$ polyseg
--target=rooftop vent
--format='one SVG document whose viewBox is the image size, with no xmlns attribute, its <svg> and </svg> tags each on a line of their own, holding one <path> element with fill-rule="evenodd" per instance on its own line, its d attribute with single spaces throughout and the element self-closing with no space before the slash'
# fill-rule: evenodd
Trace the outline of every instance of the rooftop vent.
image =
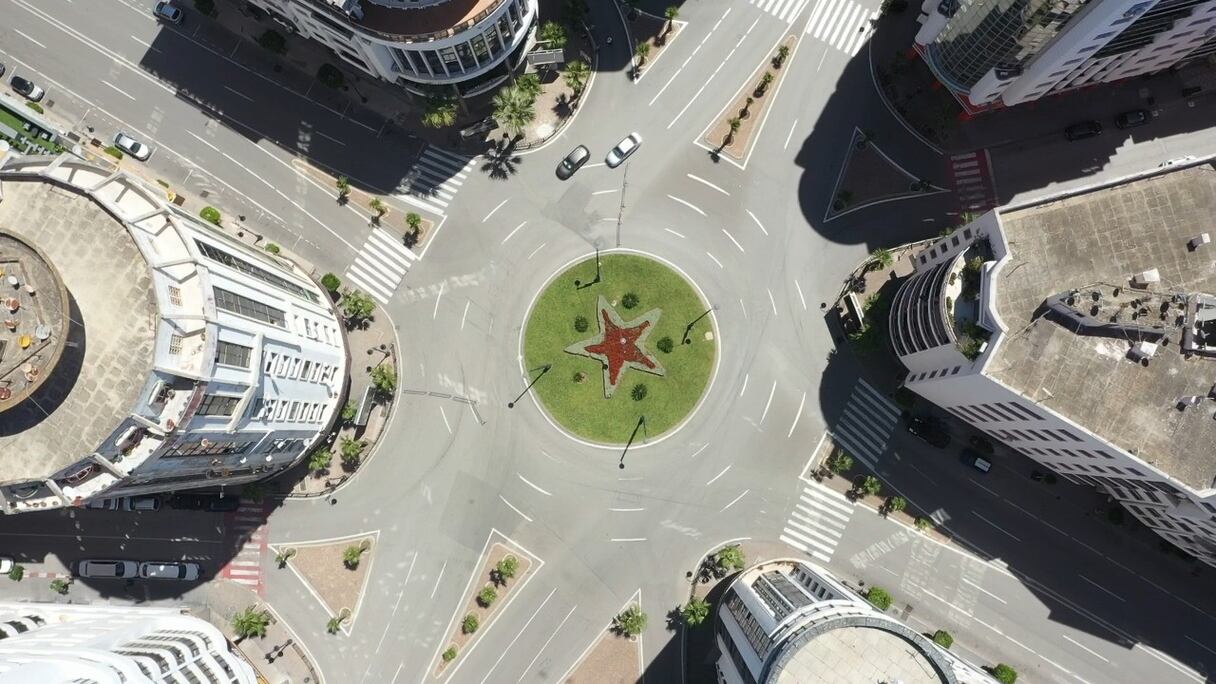
<svg viewBox="0 0 1216 684">
<path fill-rule="evenodd" d="M 1158 348 L 1156 343 L 1145 341 L 1139 341 L 1129 349 L 1128 356 L 1134 361 L 1147 365 L 1148 360 L 1154 356 Z"/>
<path fill-rule="evenodd" d="M 1188 247 L 1189 251 L 1195 251 L 1200 247 L 1209 244 L 1211 241 L 1210 234 L 1206 232 L 1192 238 L 1188 243 Z"/>
<path fill-rule="evenodd" d="M 1137 274 L 1133 278 L 1133 284 L 1139 287 L 1147 287 L 1148 284 L 1159 282 L 1161 278 L 1158 269 L 1154 268 Z"/>
</svg>

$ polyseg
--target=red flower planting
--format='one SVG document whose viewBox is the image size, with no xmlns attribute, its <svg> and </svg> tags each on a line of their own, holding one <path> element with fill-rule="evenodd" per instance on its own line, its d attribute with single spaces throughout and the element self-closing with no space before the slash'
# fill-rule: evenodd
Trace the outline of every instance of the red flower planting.
<svg viewBox="0 0 1216 684">
<path fill-rule="evenodd" d="M 598 311 L 599 333 L 593 338 L 574 344 L 567 348 L 567 352 L 586 356 L 599 360 L 604 368 L 605 396 L 611 397 L 626 369 L 633 368 L 657 375 L 663 375 L 665 371 L 656 358 L 644 348 L 646 339 L 661 315 L 661 309 L 653 309 L 637 319 L 625 323 L 602 296 L 597 301 Z"/>
</svg>

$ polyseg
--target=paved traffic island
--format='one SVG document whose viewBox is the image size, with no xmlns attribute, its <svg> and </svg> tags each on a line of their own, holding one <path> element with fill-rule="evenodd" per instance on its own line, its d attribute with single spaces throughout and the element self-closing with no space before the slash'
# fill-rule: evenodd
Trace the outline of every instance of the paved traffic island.
<svg viewBox="0 0 1216 684">
<path fill-rule="evenodd" d="M 553 424 L 577 438 L 603 445 L 620 445 L 655 438 L 679 426 L 696 409 L 710 382 L 717 354 L 716 328 L 710 308 L 693 285 L 673 268 L 653 258 L 630 252 L 614 252 L 594 257 L 570 265 L 549 281 L 535 300 L 528 317 L 523 339 L 524 359 L 529 380 L 534 381 L 532 392 Z"/>
</svg>

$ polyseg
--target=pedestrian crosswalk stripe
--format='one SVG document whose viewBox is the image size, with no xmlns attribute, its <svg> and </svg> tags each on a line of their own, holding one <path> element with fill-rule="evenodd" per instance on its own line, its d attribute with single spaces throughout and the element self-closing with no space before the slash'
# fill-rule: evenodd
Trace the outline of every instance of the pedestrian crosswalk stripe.
<svg viewBox="0 0 1216 684">
<path fill-rule="evenodd" d="M 828 543 L 836 543 L 842 537 L 844 528 L 847 524 L 847 519 L 840 521 L 824 518 L 813 517 L 800 508 L 797 508 L 791 512 L 790 517 L 787 521 L 787 525 L 809 525 L 814 533 L 820 536 Z"/>
<path fill-rule="evenodd" d="M 817 534 L 812 530 L 803 527 L 795 526 L 792 519 L 782 531 L 785 534 L 797 537 L 806 543 L 816 547 L 829 554 L 833 551 L 839 540 L 827 539 Z"/>
<path fill-rule="evenodd" d="M 838 50 L 842 48 L 841 41 L 853 31 L 854 22 L 862 8 L 858 6 L 847 6 L 844 12 L 841 13 L 841 22 L 834 30 L 831 37 L 827 42 L 835 46 Z"/>
<path fill-rule="evenodd" d="M 887 413 L 894 419 L 898 419 L 901 413 L 898 407 L 890 400 L 876 390 L 863 379 L 859 379 L 857 389 L 861 390 L 864 394 L 863 395 L 873 400 L 872 403 L 876 404 L 877 408 Z"/>
<path fill-rule="evenodd" d="M 814 28 L 813 35 L 814 38 L 821 38 L 825 26 L 824 19 L 829 17 L 834 20 L 836 9 L 843 0 L 827 0 L 827 5 L 824 12 L 814 24 L 808 24 L 808 31 Z"/>
<path fill-rule="evenodd" d="M 388 275 L 376 270 L 371 270 L 370 264 L 357 262 L 351 266 L 351 273 L 357 272 L 359 276 L 381 287 L 383 292 L 391 293 L 395 287 L 396 283 Z"/>
<path fill-rule="evenodd" d="M 830 562 L 831 557 L 816 550 L 807 548 L 805 545 L 783 534 L 778 538 L 783 542 L 808 554 L 824 563 Z"/>
<path fill-rule="evenodd" d="M 872 468 L 876 467 L 878 459 L 883 455 L 891 435 L 900 418 L 900 411 L 896 405 L 863 380 L 859 380 L 831 432 L 837 443 L 853 456 Z"/>
<path fill-rule="evenodd" d="M 371 235 L 371 239 L 387 249 L 398 253 L 412 260 L 417 258 L 412 251 L 405 247 L 400 241 L 395 239 L 386 231 L 376 228 Z"/>
<path fill-rule="evenodd" d="M 838 512 L 844 514 L 846 517 L 852 513 L 853 507 L 847 500 L 843 500 L 826 495 L 822 490 L 808 486 L 803 488 L 803 497 L 808 495 L 819 503 L 826 505 L 829 512 Z"/>
<path fill-rule="evenodd" d="M 366 291 L 378 300 L 383 304 L 387 304 L 392 295 L 392 289 L 386 287 L 360 269 L 356 263 L 349 268 L 346 274 L 347 278 Z"/>
<path fill-rule="evenodd" d="M 812 12 L 806 26 L 805 32 L 830 45 L 834 48 L 849 55 L 855 55 L 873 31 L 875 21 L 879 14 L 879 10 L 871 10 L 852 0 L 821 0 Z"/>
<path fill-rule="evenodd" d="M 806 4 L 807 0 L 749 0 L 749 4 L 751 4 L 762 11 L 788 23 L 794 21 Z"/>
<path fill-rule="evenodd" d="M 404 276 L 406 269 L 405 264 L 392 259 L 386 254 L 375 252 L 368 252 L 360 256 L 370 266 L 377 266 L 386 275 L 394 275 L 399 279 Z"/>
<path fill-rule="evenodd" d="M 428 146 L 424 153 L 443 158 L 447 158 L 450 162 L 461 163 L 468 161 L 468 158 L 460 156 L 438 147 Z"/>
<path fill-rule="evenodd" d="M 866 416 L 858 410 L 856 404 L 851 404 L 846 407 L 844 415 L 850 419 L 848 423 L 849 427 L 856 428 L 855 432 L 861 437 L 878 445 L 879 448 L 885 445 L 886 438 L 889 434 L 889 425 L 884 425 L 888 430 L 885 432 L 873 424 L 866 421 Z"/>
<path fill-rule="evenodd" d="M 804 485 L 783 526 L 779 539 L 783 542 L 826 563 L 830 561 L 836 547 L 842 538 L 855 507 L 838 493 L 817 485 Z"/>
<path fill-rule="evenodd" d="M 782 21 L 793 21 L 800 13 L 808 0 L 796 0 L 798 1 L 788 5 L 785 11 L 783 11 L 779 17 Z"/>
</svg>

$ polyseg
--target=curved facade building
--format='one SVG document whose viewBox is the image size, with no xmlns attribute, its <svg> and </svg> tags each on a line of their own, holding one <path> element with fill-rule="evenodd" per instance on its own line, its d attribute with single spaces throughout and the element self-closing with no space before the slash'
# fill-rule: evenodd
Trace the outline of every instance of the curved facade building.
<svg viewBox="0 0 1216 684">
<path fill-rule="evenodd" d="M 0 511 L 14 513 L 81 504 L 96 498 L 204 487 L 239 485 L 270 476 L 292 465 L 325 434 L 341 407 L 349 364 L 342 324 L 327 294 L 293 263 L 250 246 L 168 203 L 162 190 L 130 176 L 91 165 L 66 154 L 59 157 L 7 157 L 0 166 L 0 268 L 4 270 L 0 335 Z"/>
<path fill-rule="evenodd" d="M 424 94 L 435 90 L 426 86 L 452 87 L 462 96 L 478 95 L 507 80 L 510 69 L 519 64 L 529 45 L 537 17 L 538 0 L 250 0 L 287 29 L 323 43 L 348 64 L 370 75 Z"/>
</svg>

